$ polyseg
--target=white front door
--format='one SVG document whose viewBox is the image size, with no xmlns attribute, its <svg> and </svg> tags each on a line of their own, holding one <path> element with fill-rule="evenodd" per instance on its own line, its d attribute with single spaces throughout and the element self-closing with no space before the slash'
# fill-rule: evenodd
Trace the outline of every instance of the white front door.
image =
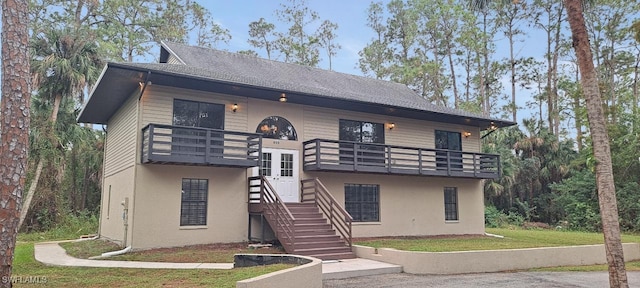
<svg viewBox="0 0 640 288">
<path fill-rule="evenodd" d="M 263 148 L 261 168 L 262 174 L 270 183 L 284 202 L 299 202 L 299 177 L 298 162 L 299 160 L 298 151 L 294 150 L 290 150 Z"/>
</svg>

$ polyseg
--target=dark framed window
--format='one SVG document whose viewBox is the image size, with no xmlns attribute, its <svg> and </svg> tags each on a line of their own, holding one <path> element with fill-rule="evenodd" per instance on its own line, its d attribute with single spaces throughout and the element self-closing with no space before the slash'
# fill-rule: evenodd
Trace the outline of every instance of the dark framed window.
<svg viewBox="0 0 640 288">
<path fill-rule="evenodd" d="M 272 176 L 272 153 L 267 152 L 263 152 L 262 155 L 262 162 L 260 167 L 262 176 Z"/>
<path fill-rule="evenodd" d="M 443 151 L 436 151 L 436 166 L 442 169 L 446 169 L 448 162 L 452 170 L 462 170 L 462 153 L 455 151 L 462 151 L 461 136 L 461 132 L 455 132 L 439 130 L 435 130 L 435 148 L 445 150 L 452 150 L 447 152 Z"/>
<path fill-rule="evenodd" d="M 345 208 L 352 217 L 354 222 L 376 222 L 380 221 L 379 214 L 379 185 L 371 184 L 345 184 Z"/>
<path fill-rule="evenodd" d="M 261 121 L 256 129 L 256 133 L 261 133 L 264 138 L 269 138 L 285 140 L 297 140 L 297 135 L 296 131 L 294 127 L 288 120 L 283 117 L 279 116 L 269 116 Z"/>
<path fill-rule="evenodd" d="M 224 105 L 211 103 L 174 99 L 173 108 L 173 125 L 178 126 L 195 127 L 224 130 Z M 224 142 L 224 135 L 221 133 L 210 133 L 210 143 L 207 144 L 207 131 L 190 129 L 174 128 L 173 133 L 171 150 L 173 154 L 179 154 L 185 157 L 202 157 L 206 155 L 205 150 L 208 145 L 212 149 L 208 152 L 214 157 L 222 157 Z"/>
<path fill-rule="evenodd" d="M 208 192 L 208 179 L 194 179 L 184 178 L 182 180 L 181 205 L 180 226 L 197 226 L 206 225 Z"/>
<path fill-rule="evenodd" d="M 385 161 L 385 153 L 384 146 L 366 144 L 385 144 L 384 123 L 377 123 L 362 121 L 339 119 L 339 140 L 362 143 L 364 144 L 344 143 L 340 143 L 340 160 L 341 164 L 353 165 L 355 160 L 359 163 L 365 163 L 369 165 L 377 163 L 384 165 Z"/>
<path fill-rule="evenodd" d="M 444 187 L 444 196 L 445 218 L 446 221 L 455 221 L 459 220 L 458 211 L 458 195 L 456 187 Z"/>
<path fill-rule="evenodd" d="M 208 103 L 176 99 L 174 99 L 173 108 L 173 125 L 180 126 L 198 127 L 224 130 L 224 111 L 225 106 L 221 104 Z"/>
</svg>

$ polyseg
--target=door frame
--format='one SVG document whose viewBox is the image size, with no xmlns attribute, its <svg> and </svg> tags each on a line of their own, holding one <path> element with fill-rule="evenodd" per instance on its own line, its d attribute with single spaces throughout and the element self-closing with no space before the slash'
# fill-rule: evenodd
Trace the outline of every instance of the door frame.
<svg viewBox="0 0 640 288">
<path fill-rule="evenodd" d="M 296 200 L 289 203 L 299 203 L 300 201 L 300 151 L 293 149 L 283 149 L 279 148 L 263 147 L 261 153 L 270 153 L 280 155 L 284 153 L 293 154 L 293 179 L 295 184 Z M 260 173 L 262 167 L 262 161 L 260 161 L 259 166 L 252 168 L 251 176 L 265 176 Z M 277 184 L 270 182 L 271 185 L 276 189 Z M 280 163 L 281 159 L 278 159 L 276 163 Z M 272 157 L 272 166 L 274 162 Z M 260 155 L 260 159 L 262 159 L 262 155 Z M 273 176 L 267 176 L 270 177 L 275 177 Z M 278 171 L 280 169 L 278 166 Z M 273 171 L 273 165 L 272 168 Z M 288 202 L 288 201 L 282 200 Z"/>
</svg>

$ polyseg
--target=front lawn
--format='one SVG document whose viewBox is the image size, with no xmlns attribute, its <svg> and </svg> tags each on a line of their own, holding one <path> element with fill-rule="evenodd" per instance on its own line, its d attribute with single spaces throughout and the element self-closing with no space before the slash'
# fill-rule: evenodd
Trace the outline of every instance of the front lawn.
<svg viewBox="0 0 640 288">
<path fill-rule="evenodd" d="M 487 228 L 485 232 L 505 237 L 501 238 L 473 235 L 462 236 L 414 237 L 382 238 L 376 239 L 355 240 L 355 244 L 379 248 L 393 248 L 408 251 L 441 252 L 484 250 L 529 248 L 600 244 L 604 242 L 602 234 L 597 233 L 545 230 L 534 230 L 491 228 Z M 531 271 L 607 271 L 607 265 L 593 265 L 589 266 L 571 266 L 533 269 Z M 640 235 L 622 235 L 623 242 L 633 242 L 640 243 Z M 640 261 L 626 263 L 627 271 L 640 271 Z"/>
<path fill-rule="evenodd" d="M 146 269 L 112 268 L 62 267 L 46 266 L 34 260 L 34 243 L 18 243 L 15 251 L 14 266 L 12 276 L 16 287 L 26 286 L 32 287 L 46 283 L 46 287 L 110 287 L 114 286 L 125 287 L 235 287 L 237 281 L 254 277 L 295 266 L 282 264 L 223 270 L 188 269 Z M 29 281 L 39 281 L 31 284 L 25 283 Z M 24 283 L 17 283 L 20 279 Z"/>
<path fill-rule="evenodd" d="M 399 250 L 433 252 L 445 252 L 479 250 L 511 249 L 545 247 L 599 244 L 603 244 L 603 238 L 602 234 L 594 233 L 565 231 L 545 230 L 531 230 L 492 228 L 486 228 L 487 233 L 505 236 L 502 238 L 479 236 L 431 237 L 409 237 L 356 240 L 355 244 L 360 245 L 378 248 L 394 248 Z M 622 235 L 623 242 L 640 242 L 640 235 Z"/>
<path fill-rule="evenodd" d="M 234 263 L 234 254 L 281 254 L 285 252 L 277 247 L 252 249 L 248 247 L 248 243 L 222 243 L 218 244 L 195 245 L 182 247 L 153 249 L 127 253 L 122 255 L 106 258 L 104 260 L 140 261 L 159 262 L 192 263 Z M 98 256 L 105 252 L 120 250 L 121 248 L 114 244 L 103 240 L 89 240 L 85 241 L 61 243 L 61 246 L 73 257 L 86 259 L 92 256 Z"/>
</svg>

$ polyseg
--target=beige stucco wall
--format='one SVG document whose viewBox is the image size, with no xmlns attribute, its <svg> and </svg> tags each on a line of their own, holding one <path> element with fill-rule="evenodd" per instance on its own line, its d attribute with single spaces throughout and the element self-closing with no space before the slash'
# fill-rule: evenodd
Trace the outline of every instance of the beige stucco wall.
<svg viewBox="0 0 640 288">
<path fill-rule="evenodd" d="M 380 222 L 353 223 L 353 237 L 397 236 L 420 235 L 464 234 L 484 234 L 484 206 L 481 180 L 433 177 L 395 176 L 386 175 L 315 172 L 316 173 L 307 173 L 307 177 L 318 177 L 334 196 L 338 202 L 344 205 L 344 183 L 361 184 L 378 184 L 380 188 Z M 459 221 L 444 221 L 444 187 L 458 187 L 458 203 Z"/>
<path fill-rule="evenodd" d="M 475 251 L 445 252 L 423 252 L 403 251 L 386 248 L 375 249 L 370 247 L 354 246 L 354 252 L 359 257 L 401 265 L 405 273 L 420 274 L 446 274 L 481 273 L 528 269 L 546 267 L 606 264 L 606 259 L 604 245 L 585 245 L 581 246 L 553 247 L 522 249 Z M 634 261 L 640 259 L 640 243 L 623 243 L 625 261 Z"/>
<path fill-rule="evenodd" d="M 101 202 L 100 229 L 99 233 L 101 237 L 105 238 L 123 245 L 125 244 L 124 237 L 124 218 L 123 220 L 124 207 L 121 203 L 127 198 L 129 198 L 129 208 L 133 207 L 134 174 L 135 170 L 134 165 L 115 174 L 105 177 L 103 181 L 103 188 Z M 128 218 L 129 229 L 126 244 L 129 244 L 131 239 L 130 227 L 132 219 Z"/>
<path fill-rule="evenodd" d="M 125 199 L 129 197 L 129 208 L 133 207 L 132 203 L 134 190 L 136 154 L 136 140 L 137 108 L 137 93 L 135 91 L 125 102 L 122 107 L 108 122 L 107 128 L 104 164 L 104 176 L 102 189 L 100 227 L 99 232 L 100 236 L 122 244 L 129 244 L 131 238 L 130 227 L 127 234 L 127 241 L 125 241 L 125 227 L 123 218 L 124 208 L 121 204 Z M 129 217 L 128 221 L 129 227 L 132 221 Z"/>
<path fill-rule="evenodd" d="M 138 165 L 135 200 L 137 204 L 133 218 L 133 233 L 132 246 L 136 249 L 142 248 L 165 247 L 213 243 L 239 242 L 247 240 L 248 209 L 247 204 L 247 173 L 244 169 L 167 165 Z M 180 226 L 181 188 L 182 178 L 208 179 L 207 226 Z"/>
</svg>

